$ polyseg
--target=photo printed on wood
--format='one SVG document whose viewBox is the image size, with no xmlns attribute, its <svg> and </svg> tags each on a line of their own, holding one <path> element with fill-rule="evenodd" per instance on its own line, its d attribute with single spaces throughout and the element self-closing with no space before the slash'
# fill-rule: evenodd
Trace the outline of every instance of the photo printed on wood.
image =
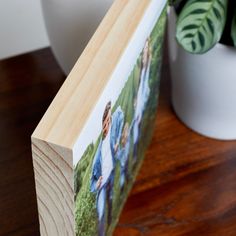
<svg viewBox="0 0 236 236">
<path fill-rule="evenodd" d="M 44 236 L 96 236 L 111 236 L 119 217 L 143 160 L 147 148 L 153 133 L 158 101 L 163 41 L 165 32 L 167 0 L 116 0 L 108 12 L 49 107 L 32 135 L 32 150 L 40 229 L 40 234 Z"/>
</svg>

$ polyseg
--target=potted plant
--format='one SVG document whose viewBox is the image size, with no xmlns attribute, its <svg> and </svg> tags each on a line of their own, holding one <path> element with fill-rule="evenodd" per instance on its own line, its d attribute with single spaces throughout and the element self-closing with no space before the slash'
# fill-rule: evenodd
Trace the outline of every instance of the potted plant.
<svg viewBox="0 0 236 236">
<path fill-rule="evenodd" d="M 236 0 L 171 0 L 170 3 L 173 7 L 170 10 L 169 25 L 168 29 L 169 37 L 169 53 L 172 82 L 172 101 L 173 107 L 178 117 L 190 128 L 206 136 L 214 138 L 227 140 L 236 139 L 236 50 L 234 46 L 236 46 Z"/>
</svg>

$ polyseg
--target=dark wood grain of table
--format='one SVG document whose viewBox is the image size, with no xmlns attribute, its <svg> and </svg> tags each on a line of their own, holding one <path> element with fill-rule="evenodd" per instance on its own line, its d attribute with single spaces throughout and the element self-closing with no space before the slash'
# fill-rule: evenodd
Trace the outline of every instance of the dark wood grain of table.
<svg viewBox="0 0 236 236">
<path fill-rule="evenodd" d="M 158 236 L 193 236 L 197 235 L 236 236 L 236 141 L 217 141 L 203 137 L 186 128 L 176 117 L 171 108 L 170 95 L 170 83 L 168 61 L 165 55 L 162 77 L 160 100 L 154 136 L 139 174 L 121 216 L 120 221 L 115 231 L 114 236 L 139 236 L 143 235 Z M 0 61 L 0 236 L 39 236 L 37 213 L 31 153 L 30 136 L 45 111 L 63 82 L 65 77 L 56 62 L 49 48 Z"/>
</svg>

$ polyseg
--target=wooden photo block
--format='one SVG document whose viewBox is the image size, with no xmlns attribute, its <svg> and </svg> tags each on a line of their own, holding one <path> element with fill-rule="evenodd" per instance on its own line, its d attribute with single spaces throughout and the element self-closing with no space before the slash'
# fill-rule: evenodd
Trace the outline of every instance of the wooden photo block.
<svg viewBox="0 0 236 236">
<path fill-rule="evenodd" d="M 159 92 L 160 71 L 162 56 L 162 50 L 166 19 L 166 10 L 167 0 L 116 0 L 87 46 L 32 135 L 32 149 L 39 217 L 41 235 L 56 236 L 76 235 L 78 236 L 111 235 L 113 231 L 141 164 L 146 150 L 152 135 Z"/>
</svg>

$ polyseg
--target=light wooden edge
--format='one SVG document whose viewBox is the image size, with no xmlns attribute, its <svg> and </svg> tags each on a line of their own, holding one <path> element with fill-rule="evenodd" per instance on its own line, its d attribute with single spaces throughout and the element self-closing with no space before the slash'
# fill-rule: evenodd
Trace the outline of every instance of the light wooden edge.
<svg viewBox="0 0 236 236">
<path fill-rule="evenodd" d="M 151 1 L 149 0 L 116 0 L 93 37 L 53 101 L 32 136 L 33 137 L 68 148 L 72 149 L 84 125 L 96 103 L 122 55 L 129 43 L 130 39 L 134 33 L 144 14 Z"/>
<path fill-rule="evenodd" d="M 40 228 L 40 234 L 43 236 L 47 236 L 58 235 L 56 236 L 74 235 L 74 230 L 75 226 L 74 221 L 74 189 L 73 174 L 72 151 L 44 141 L 34 138 L 32 138 L 32 151 L 35 180 Z"/>
</svg>

